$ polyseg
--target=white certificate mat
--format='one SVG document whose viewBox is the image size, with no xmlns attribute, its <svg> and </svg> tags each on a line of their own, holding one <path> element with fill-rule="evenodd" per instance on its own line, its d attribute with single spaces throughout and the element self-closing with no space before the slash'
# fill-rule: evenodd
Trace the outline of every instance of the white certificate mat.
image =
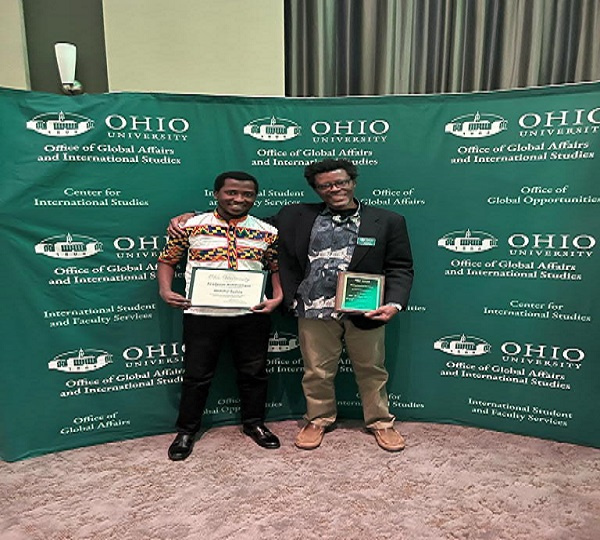
<svg viewBox="0 0 600 540">
<path fill-rule="evenodd" d="M 191 302 L 192 307 L 239 308 L 249 309 L 261 303 L 265 289 L 267 272 L 224 269 L 215 269 L 194 267 L 192 271 L 188 298 Z"/>
</svg>

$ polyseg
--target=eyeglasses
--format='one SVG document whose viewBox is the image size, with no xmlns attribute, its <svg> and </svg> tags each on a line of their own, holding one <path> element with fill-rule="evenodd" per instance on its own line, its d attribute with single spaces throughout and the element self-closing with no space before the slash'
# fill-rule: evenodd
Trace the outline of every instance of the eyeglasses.
<svg viewBox="0 0 600 540">
<path fill-rule="evenodd" d="M 340 188 L 344 188 L 350 185 L 353 180 L 350 178 L 339 180 L 334 182 L 330 182 L 321 184 L 315 184 L 315 189 L 319 191 L 329 191 L 335 187 Z"/>
</svg>

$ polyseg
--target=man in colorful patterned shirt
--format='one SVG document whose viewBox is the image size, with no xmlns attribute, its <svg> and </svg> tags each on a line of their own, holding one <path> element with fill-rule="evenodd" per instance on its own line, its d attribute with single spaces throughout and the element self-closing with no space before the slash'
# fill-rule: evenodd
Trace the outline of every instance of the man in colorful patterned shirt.
<svg viewBox="0 0 600 540">
<path fill-rule="evenodd" d="M 164 301 L 173 307 L 184 309 L 183 338 L 185 349 L 182 391 L 177 422 L 177 436 L 169 448 L 168 455 L 171 460 L 184 460 L 191 454 L 196 434 L 200 428 L 209 390 L 222 346 L 227 340 L 232 344 L 234 361 L 238 374 L 237 380 L 240 397 L 243 432 L 261 446 L 272 449 L 280 446 L 279 440 L 264 424 L 267 393 L 267 352 L 270 329 L 270 314 L 281 302 L 283 297 L 278 274 L 277 241 L 277 228 L 248 214 L 256 199 L 259 185 L 254 177 L 244 172 L 232 171 L 220 174 L 214 182 L 214 196 L 217 202 L 217 210 L 193 216 L 183 225 L 183 235 L 170 237 L 159 258 L 157 275 L 160 295 Z M 261 271 L 266 268 L 271 272 L 273 298 L 264 300 L 252 309 L 193 307 L 186 297 L 171 289 L 176 265 L 187 253 L 185 294 L 189 293 L 192 269 L 196 267 L 221 269 Z"/>
</svg>

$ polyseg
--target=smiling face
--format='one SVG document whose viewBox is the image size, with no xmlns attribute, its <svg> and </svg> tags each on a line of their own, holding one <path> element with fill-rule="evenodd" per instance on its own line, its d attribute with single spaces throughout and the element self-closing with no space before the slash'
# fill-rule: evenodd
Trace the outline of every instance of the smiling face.
<svg viewBox="0 0 600 540">
<path fill-rule="evenodd" d="M 335 211 L 348 210 L 357 207 L 354 197 L 356 182 L 350 178 L 349 174 L 343 169 L 337 169 L 330 171 L 316 174 L 314 187 L 317 193 L 330 209 Z"/>
<path fill-rule="evenodd" d="M 223 185 L 218 191 L 214 191 L 214 196 L 217 201 L 217 211 L 222 218 L 228 220 L 240 218 L 246 215 L 252 207 L 256 199 L 257 194 L 254 182 L 245 180 L 238 180 L 231 178 L 226 178 Z"/>
</svg>

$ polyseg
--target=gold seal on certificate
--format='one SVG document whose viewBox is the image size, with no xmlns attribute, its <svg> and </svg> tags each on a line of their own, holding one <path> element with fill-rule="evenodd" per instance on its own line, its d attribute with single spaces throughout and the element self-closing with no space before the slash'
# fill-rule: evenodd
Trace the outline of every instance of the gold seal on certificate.
<svg viewBox="0 0 600 540">
<path fill-rule="evenodd" d="M 267 273 L 262 271 L 251 271 L 224 269 L 217 269 L 194 267 L 192 271 L 188 296 L 193 307 L 236 308 L 244 308 L 249 309 L 261 303 L 265 290 Z"/>
<path fill-rule="evenodd" d="M 383 301 L 385 277 L 383 275 L 347 272 L 339 272 L 338 277 L 335 304 L 335 310 L 342 312 L 366 312 L 374 310 L 380 307 Z"/>
</svg>

